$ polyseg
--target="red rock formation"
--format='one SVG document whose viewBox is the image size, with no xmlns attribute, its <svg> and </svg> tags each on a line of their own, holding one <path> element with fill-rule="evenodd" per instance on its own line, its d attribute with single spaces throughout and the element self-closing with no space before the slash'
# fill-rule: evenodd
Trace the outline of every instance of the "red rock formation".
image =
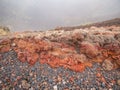
<svg viewBox="0 0 120 90">
<path fill-rule="evenodd" d="M 94 47 L 96 46 L 88 42 L 82 42 L 80 46 L 80 52 L 87 55 L 89 58 L 93 58 L 97 56 L 98 55 L 98 51 L 97 47 Z"/>
<path fill-rule="evenodd" d="M 40 34 L 41 36 L 40 38 L 32 37 L 27 38 L 27 37 L 7 39 L 8 40 L 2 40 L 0 43 L 0 53 L 8 52 L 10 50 L 14 50 L 17 54 L 18 59 L 22 62 L 27 62 L 31 65 L 33 65 L 38 61 L 42 64 L 48 63 L 47 64 L 54 68 L 63 66 L 62 67 L 66 68 L 79 72 L 83 71 L 87 66 L 91 67 L 94 62 L 103 63 L 102 67 L 103 66 L 107 63 L 108 66 L 112 66 L 109 68 L 110 67 L 105 67 L 105 69 L 112 70 L 110 69 L 116 68 L 120 68 L 120 47 L 119 36 L 118 31 L 113 33 L 109 31 L 110 32 L 102 30 L 104 31 L 96 30 L 99 28 L 94 28 L 91 32 L 87 30 L 83 30 L 85 31 L 81 33 L 79 30 L 67 31 L 66 32 L 64 31 L 61 35 L 56 31 L 49 31 L 51 32 L 47 34 L 43 33 Z M 56 38 L 59 38 L 58 41 L 55 41 Z M 45 37 L 48 39 L 46 39 L 42 38 Z M 53 32 L 55 32 L 55 36 L 54 33 Z M 67 33 L 69 32 L 70 34 Z M 53 38 L 54 35 L 55 37 Z"/>
<path fill-rule="evenodd" d="M 10 45 L 11 41 L 9 39 L 5 39 L 4 41 L 4 39 L 0 41 L 0 52 L 3 53 L 8 52 L 10 49 Z"/>
</svg>

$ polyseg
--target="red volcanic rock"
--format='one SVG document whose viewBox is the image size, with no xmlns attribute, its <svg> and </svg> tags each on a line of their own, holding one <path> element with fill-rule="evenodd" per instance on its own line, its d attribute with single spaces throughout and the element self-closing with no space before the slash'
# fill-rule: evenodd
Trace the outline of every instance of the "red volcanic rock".
<svg viewBox="0 0 120 90">
<path fill-rule="evenodd" d="M 120 55 L 112 57 L 114 58 L 114 62 L 116 62 L 116 64 L 120 66 Z"/>
<path fill-rule="evenodd" d="M 84 71 L 85 67 L 85 65 L 83 64 L 76 64 L 78 65 L 74 65 L 68 68 L 70 69 L 77 72 L 81 72 Z"/>
<path fill-rule="evenodd" d="M 11 41 L 8 39 L 0 41 L 0 53 L 4 53 L 9 51 L 10 49 L 10 45 Z"/>
<path fill-rule="evenodd" d="M 79 62 L 85 63 L 83 62 L 88 62 L 88 61 L 87 57 L 83 54 L 74 54 L 74 56 L 73 56 L 75 59 L 76 60 Z"/>
<path fill-rule="evenodd" d="M 10 49 L 10 45 L 5 45 L 1 48 L 0 49 L 0 53 L 4 53 L 9 51 Z"/>
<path fill-rule="evenodd" d="M 48 63 L 47 64 L 54 68 L 62 66 L 62 67 L 66 68 L 79 72 L 83 71 L 86 67 L 87 66 L 91 67 L 94 62 L 99 63 L 101 63 L 104 68 L 108 70 L 114 69 L 115 67 L 119 68 L 120 66 L 120 39 L 119 41 L 120 34 L 120 30 L 119 32 L 120 27 L 119 26 L 109 27 L 110 26 L 104 27 L 95 27 L 95 26 L 91 28 L 90 27 L 83 29 L 74 28 L 74 29 L 70 31 L 60 30 L 59 31 L 55 30 L 48 31 L 42 32 L 37 32 L 19 33 L 15 36 L 12 37 L 12 39 L 5 39 L 1 41 L 0 42 L 0 53 L 8 52 L 10 50 L 14 50 L 17 54 L 18 59 L 22 62 L 27 62 L 31 65 L 33 65 L 38 61 L 42 64 Z"/>
<path fill-rule="evenodd" d="M 35 53 L 31 53 L 33 54 L 30 54 L 30 56 L 27 56 L 27 61 L 30 65 L 34 65 L 37 61 L 39 57 L 39 55 Z"/>
<path fill-rule="evenodd" d="M 17 55 L 18 55 L 18 59 L 22 62 L 26 62 L 27 58 L 27 57 L 24 52 L 18 52 Z"/>
<path fill-rule="evenodd" d="M 19 60 L 23 62 L 27 61 L 30 65 L 34 65 L 37 61 L 39 57 L 39 52 L 47 49 L 44 42 L 40 41 L 38 43 L 37 39 L 35 43 L 35 40 L 32 38 L 28 39 L 15 40 L 16 45 L 17 43 L 17 47 L 15 47 L 15 49 L 18 55 Z"/>
<path fill-rule="evenodd" d="M 61 50 L 57 50 L 55 53 L 53 50 L 54 54 L 53 55 L 52 51 L 48 53 L 44 53 L 46 52 L 40 54 L 40 59 L 41 57 L 40 62 L 41 63 L 46 63 L 50 65 L 51 67 L 55 68 L 61 66 L 66 67 L 64 68 L 68 68 L 75 71 L 84 71 L 82 70 L 86 67 L 82 64 L 81 63 L 78 59 L 77 61 L 76 55 L 74 58 L 74 55 L 70 55 L 72 56 L 66 54 L 67 53 L 63 51 L 63 53 Z M 63 57 L 65 58 L 61 58 L 62 57 Z M 65 57 L 64 56 L 65 54 Z"/>
<path fill-rule="evenodd" d="M 84 70 L 85 69 L 85 65 L 79 62 L 80 63 L 76 63 L 76 61 L 71 58 L 67 58 L 63 59 L 63 60 L 58 58 L 58 57 L 51 56 L 49 61 L 48 59 L 47 62 L 44 60 L 40 60 L 41 63 L 48 63 L 51 67 L 55 68 L 61 66 L 65 67 L 63 68 L 68 68 L 72 70 L 80 72 Z"/>
<path fill-rule="evenodd" d="M 116 62 L 120 67 L 120 58 L 116 60 Z"/>
<path fill-rule="evenodd" d="M 86 54 L 86 56 L 90 57 L 88 58 L 93 58 L 97 56 L 98 55 L 98 51 L 97 47 L 95 47 L 92 43 L 88 42 L 82 42 L 80 46 L 80 52 L 84 54 Z"/>
</svg>

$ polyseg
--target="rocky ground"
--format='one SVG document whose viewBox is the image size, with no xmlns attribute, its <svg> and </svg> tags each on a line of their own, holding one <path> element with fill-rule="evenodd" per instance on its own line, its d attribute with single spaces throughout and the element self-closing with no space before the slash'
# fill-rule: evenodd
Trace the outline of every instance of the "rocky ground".
<svg viewBox="0 0 120 90">
<path fill-rule="evenodd" d="M 116 20 L 111 20 L 101 24 L 99 23 L 84 27 L 74 28 L 69 27 L 69 29 L 61 28 L 53 30 L 41 32 L 27 32 L 15 33 L 0 37 L 0 89 L 3 90 L 119 90 L 120 88 L 120 19 L 114 19 Z"/>
<path fill-rule="evenodd" d="M 91 68 L 87 67 L 84 72 L 75 72 L 68 69 L 64 69 L 63 67 L 59 67 L 54 69 L 49 66 L 50 65 L 45 64 L 41 64 L 37 62 L 34 66 L 31 66 L 27 63 L 23 63 L 18 60 L 17 61 L 17 56 L 15 52 L 14 51 L 10 51 L 4 54 L 2 59 L 0 62 L 0 86 L 1 90 L 119 90 L 120 88 L 120 69 L 113 70 L 109 71 L 105 71 L 101 66 L 101 65 L 97 63 L 92 66 Z"/>
</svg>

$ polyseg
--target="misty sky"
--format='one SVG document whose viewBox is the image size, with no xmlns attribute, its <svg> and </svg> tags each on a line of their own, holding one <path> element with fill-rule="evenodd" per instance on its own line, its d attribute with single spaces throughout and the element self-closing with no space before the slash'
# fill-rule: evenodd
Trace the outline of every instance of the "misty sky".
<svg viewBox="0 0 120 90">
<path fill-rule="evenodd" d="M 9 26 L 12 30 L 16 31 L 17 30 L 38 30 L 42 30 L 54 28 L 58 26 L 74 26 L 82 24 L 86 24 L 99 21 L 108 20 L 114 18 L 120 18 L 120 0 L 0 0 L 0 25 L 4 25 Z"/>
</svg>

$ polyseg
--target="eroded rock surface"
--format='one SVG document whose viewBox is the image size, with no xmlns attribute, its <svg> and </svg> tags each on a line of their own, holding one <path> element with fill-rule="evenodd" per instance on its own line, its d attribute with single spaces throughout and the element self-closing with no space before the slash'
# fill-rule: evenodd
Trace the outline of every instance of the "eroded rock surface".
<svg viewBox="0 0 120 90">
<path fill-rule="evenodd" d="M 31 65 L 33 65 L 38 61 L 43 64 L 46 63 L 50 65 L 50 66 L 54 68 L 62 66 L 62 67 L 71 69 L 72 70 L 79 72 L 83 71 L 87 66 L 91 67 L 94 62 L 101 63 L 105 70 L 111 70 L 116 68 L 120 68 L 120 26 L 114 26 L 94 27 L 96 26 L 88 28 L 80 29 L 74 29 L 69 31 L 63 30 L 55 30 L 40 32 L 31 32 L 15 33 L 10 37 L 6 39 L 1 39 L 0 42 L 0 53 L 2 53 L 6 52 L 10 50 L 14 50 L 17 54 L 18 59 L 22 62 L 27 62 Z"/>
</svg>

